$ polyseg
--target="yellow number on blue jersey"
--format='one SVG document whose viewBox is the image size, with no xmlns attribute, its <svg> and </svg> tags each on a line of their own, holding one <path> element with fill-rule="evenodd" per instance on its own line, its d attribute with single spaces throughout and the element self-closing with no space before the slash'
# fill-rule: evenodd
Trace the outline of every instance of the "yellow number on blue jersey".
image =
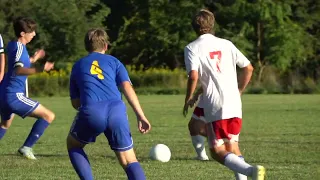
<svg viewBox="0 0 320 180">
<path fill-rule="evenodd" d="M 98 75 L 96 76 L 100 79 L 104 79 L 104 76 L 100 67 L 98 63 L 98 61 L 94 60 L 96 61 L 93 61 L 91 66 L 90 73 L 93 75 Z"/>
</svg>

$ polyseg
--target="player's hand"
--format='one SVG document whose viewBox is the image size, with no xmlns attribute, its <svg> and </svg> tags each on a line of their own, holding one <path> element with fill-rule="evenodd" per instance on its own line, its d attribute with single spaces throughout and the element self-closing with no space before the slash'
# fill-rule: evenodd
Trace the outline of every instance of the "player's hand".
<svg viewBox="0 0 320 180">
<path fill-rule="evenodd" d="M 185 104 L 183 108 L 183 114 L 185 118 L 188 113 L 188 106 L 189 108 L 188 104 Z"/>
<path fill-rule="evenodd" d="M 46 62 L 44 66 L 44 71 L 49 71 L 53 69 L 54 65 L 54 63 L 50 62 Z"/>
<path fill-rule="evenodd" d="M 188 113 L 188 109 L 189 107 L 193 107 L 194 103 L 195 103 L 192 97 L 191 99 L 190 99 L 186 101 L 184 106 L 183 109 L 183 114 L 185 118 Z"/>
<path fill-rule="evenodd" d="M 144 117 L 142 118 L 138 118 L 138 128 L 140 132 L 140 133 L 144 134 L 150 131 L 151 129 L 151 125 L 149 121 Z"/>
<path fill-rule="evenodd" d="M 32 63 L 34 63 L 38 60 L 44 57 L 45 55 L 45 51 L 43 49 L 39 49 L 41 50 L 38 50 L 35 52 L 33 57 L 32 58 Z"/>
<path fill-rule="evenodd" d="M 196 103 L 197 102 L 199 97 L 198 96 L 194 96 L 190 101 L 189 99 L 188 105 L 189 103 L 189 107 L 193 108 L 193 107 Z"/>
</svg>

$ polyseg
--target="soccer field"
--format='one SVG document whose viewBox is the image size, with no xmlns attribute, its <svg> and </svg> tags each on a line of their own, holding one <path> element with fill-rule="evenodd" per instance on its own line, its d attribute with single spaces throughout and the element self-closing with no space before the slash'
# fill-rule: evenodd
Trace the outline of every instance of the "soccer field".
<svg viewBox="0 0 320 180">
<path fill-rule="evenodd" d="M 243 103 L 244 119 L 242 133 L 240 137 L 242 151 L 245 158 L 249 163 L 264 165 L 267 169 L 267 180 L 310 180 L 320 179 L 320 95 L 243 95 Z M 136 153 L 147 175 L 147 179 L 154 180 L 174 180 L 178 179 L 185 180 L 205 180 L 212 179 L 227 180 L 234 179 L 233 173 L 223 166 L 213 161 L 203 162 L 192 160 L 195 155 L 188 132 L 187 125 L 192 112 L 190 109 L 188 118 L 182 117 L 182 111 L 184 96 L 157 96 L 139 96 L 142 105 L 148 118 L 152 124 L 153 130 L 148 135 L 140 135 L 136 127 L 136 122 L 132 110 L 128 107 L 132 134 L 134 140 Z M 56 113 L 56 119 L 34 147 L 38 161 L 27 160 L 17 156 L 16 151 L 24 141 L 34 121 L 30 117 L 23 120 L 16 118 L 6 135 L 0 142 L 0 168 L 0 179 L 18 180 L 37 179 L 78 179 L 69 161 L 66 149 L 65 140 L 76 111 L 72 109 L 68 98 L 35 98 Z M 126 180 L 125 174 L 107 143 L 105 137 L 101 135 L 95 144 L 85 147 L 92 166 L 95 179 L 120 179 Z M 148 156 L 150 148 L 156 143 L 164 143 L 170 147 L 172 154 L 172 159 L 167 163 L 162 163 L 149 160 Z"/>
</svg>

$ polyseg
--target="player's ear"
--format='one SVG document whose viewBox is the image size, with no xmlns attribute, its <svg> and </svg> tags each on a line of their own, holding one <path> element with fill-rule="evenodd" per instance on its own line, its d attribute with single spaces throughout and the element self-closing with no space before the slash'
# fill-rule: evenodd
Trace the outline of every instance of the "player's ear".
<svg viewBox="0 0 320 180">
<path fill-rule="evenodd" d="M 26 33 L 24 32 L 20 32 L 20 36 L 23 37 L 24 37 Z"/>
</svg>

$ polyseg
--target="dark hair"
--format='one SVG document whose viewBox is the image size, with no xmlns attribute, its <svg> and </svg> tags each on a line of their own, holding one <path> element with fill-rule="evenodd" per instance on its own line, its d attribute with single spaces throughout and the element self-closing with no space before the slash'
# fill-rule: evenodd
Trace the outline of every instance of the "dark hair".
<svg viewBox="0 0 320 180">
<path fill-rule="evenodd" d="M 215 18 L 213 13 L 212 12 L 208 10 L 202 9 L 195 15 L 192 21 L 192 26 L 196 33 L 200 35 L 208 33 L 213 33 L 213 27 L 215 22 Z"/>
<path fill-rule="evenodd" d="M 107 34 L 103 29 L 95 28 L 93 29 L 91 29 L 87 32 L 84 40 L 85 44 L 85 48 L 88 52 L 99 51 L 103 50 L 109 43 L 108 39 L 109 39 L 108 35 Z"/>
<path fill-rule="evenodd" d="M 25 17 L 17 17 L 19 18 L 15 19 L 14 23 L 13 23 L 15 34 L 17 38 L 21 37 L 21 32 L 30 33 L 36 30 L 37 26 L 35 21 L 33 19 Z"/>
</svg>

